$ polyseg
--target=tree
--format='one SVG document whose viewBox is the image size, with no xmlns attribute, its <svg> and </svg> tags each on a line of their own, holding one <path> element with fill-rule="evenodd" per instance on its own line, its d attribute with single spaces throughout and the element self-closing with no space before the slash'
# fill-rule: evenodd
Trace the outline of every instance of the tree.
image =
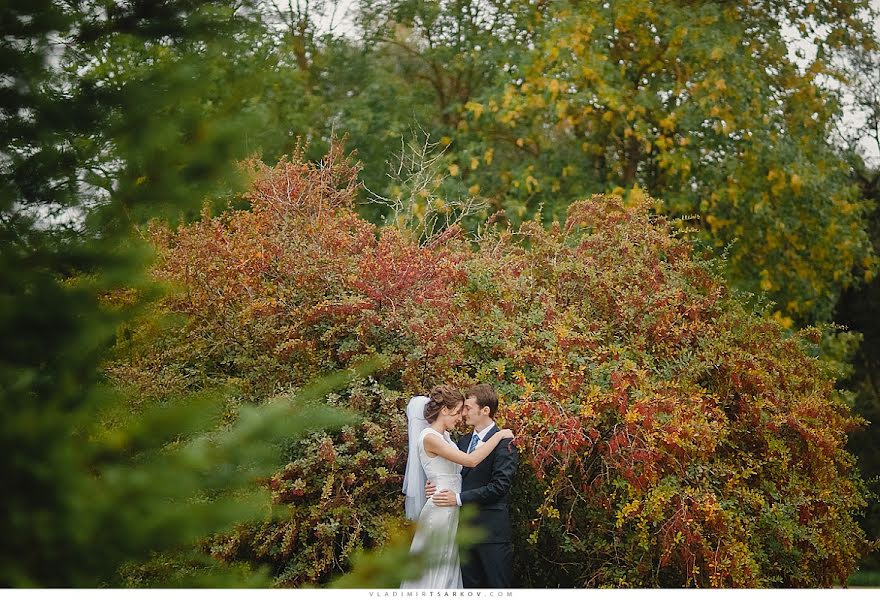
<svg viewBox="0 0 880 600">
<path fill-rule="evenodd" d="M 229 7 L 217 2 L 13 3 L 3 13 L 3 88 L 0 94 L 0 135 L 4 143 L 0 185 L 0 331 L 5 341 L 0 352 L 0 401 L 4 414 L 0 445 L 4 454 L 0 585 L 20 587 L 92 587 L 117 584 L 119 567 L 163 551 L 186 554 L 198 538 L 264 512 L 252 480 L 278 464 L 277 444 L 317 428 L 347 423 L 341 412 L 282 399 L 259 410 L 243 407 L 237 420 L 218 431 L 218 413 L 231 394 L 225 387 L 167 397 L 157 406 L 134 406 L 126 390 L 114 387 L 102 373 L 120 327 L 163 293 L 143 279 L 152 255 L 134 229 L 151 217 L 188 212 L 208 195 L 227 196 L 234 188 L 228 174 L 230 159 L 243 157 L 242 124 L 232 93 L 206 112 L 200 92 L 209 78 L 200 77 L 199 65 L 222 69 L 230 63 L 217 36 L 239 34 L 248 24 Z M 197 579 L 178 576 L 177 584 L 264 585 L 265 575 L 247 570 L 219 569 L 217 562 Z M 300 399 L 327 392 L 326 387 L 304 392 Z M 124 60 L 137 54 L 145 63 Z"/>
<path fill-rule="evenodd" d="M 622 192 L 638 186 L 665 200 L 658 209 L 670 215 L 699 215 L 704 238 L 720 250 L 729 246 L 729 276 L 740 287 L 765 294 L 776 303 L 782 317 L 802 323 L 828 319 L 840 290 L 863 277 L 871 278 L 876 268 L 864 222 L 867 206 L 849 178 L 846 162 L 829 142 L 829 131 L 841 114 L 835 99 L 819 81 L 821 75 L 837 76 L 827 59 L 836 48 L 872 44 L 868 4 L 796 3 L 626 2 L 549 3 L 537 24 L 536 45 L 490 92 L 475 98 L 463 113 L 469 134 L 459 135 L 454 146 L 462 172 L 511 216 L 528 216 L 542 203 L 548 215 L 561 216 L 570 200 L 600 190 Z M 788 21 L 819 48 L 817 57 L 802 73 L 790 58 L 781 25 Z"/>
<path fill-rule="evenodd" d="M 868 231 L 876 253 L 880 247 L 880 171 L 876 159 L 880 151 L 880 73 L 877 68 L 880 58 L 876 49 L 850 51 L 841 58 L 839 67 L 847 76 L 846 85 L 840 88 L 841 101 L 849 114 L 858 116 L 855 123 L 843 124 L 838 128 L 836 140 L 846 154 L 853 177 L 865 197 L 873 202 L 873 210 L 869 217 Z M 862 334 L 862 342 L 853 358 L 853 372 L 848 379 L 847 387 L 854 391 L 854 404 L 856 411 L 870 421 L 870 426 L 852 436 L 851 447 L 859 462 L 865 479 L 872 484 L 872 493 L 878 494 L 877 484 L 880 467 L 876 442 L 880 418 L 880 352 L 880 333 L 874 316 L 880 308 L 880 281 L 876 278 L 858 288 L 847 290 L 841 297 L 835 311 L 835 321 Z M 880 520 L 875 503 L 865 518 L 865 529 L 875 538 L 880 532 Z M 864 560 L 864 566 L 875 571 L 878 566 L 878 557 L 875 553 Z"/>
</svg>

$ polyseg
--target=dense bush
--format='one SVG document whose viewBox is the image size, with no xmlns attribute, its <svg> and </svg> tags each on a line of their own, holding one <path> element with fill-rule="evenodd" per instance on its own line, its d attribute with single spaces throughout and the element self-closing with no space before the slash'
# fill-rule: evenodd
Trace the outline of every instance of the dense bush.
<svg viewBox="0 0 880 600">
<path fill-rule="evenodd" d="M 334 148 L 320 167 L 305 164 L 299 154 L 273 168 L 251 164 L 250 210 L 232 210 L 173 231 L 156 227 L 152 232 L 160 257 L 155 276 L 178 286 L 155 310 L 186 317 L 184 324 L 161 329 L 135 325 L 121 337 L 130 343 L 110 374 L 150 396 L 233 381 L 251 403 L 300 385 L 320 372 L 346 367 L 378 350 L 389 358 L 387 367 L 330 400 L 360 410 L 368 419 L 342 433 L 289 444 L 289 465 L 267 480 L 282 518 L 243 524 L 234 535 L 212 541 L 214 555 L 270 564 L 280 586 L 322 582 L 343 569 L 355 548 L 382 544 L 402 519 L 400 487 L 405 445 L 403 407 L 408 397 L 441 380 L 462 385 L 479 380 L 493 383 L 502 395 L 504 424 L 518 430 L 523 459 L 513 504 L 519 583 L 525 586 L 822 586 L 844 581 L 868 544 L 853 518 L 865 506 L 861 481 L 844 446 L 847 432 L 861 425 L 834 388 L 834 375 L 814 356 L 821 332 L 808 329 L 792 336 L 745 305 L 670 223 L 649 213 L 650 199 L 599 196 L 571 205 L 566 222 L 546 228 L 529 221 L 517 232 L 487 225 L 477 241 L 467 241 L 455 226 L 426 241 L 396 227 L 377 228 L 357 217 L 352 208 L 357 174 Z"/>
</svg>

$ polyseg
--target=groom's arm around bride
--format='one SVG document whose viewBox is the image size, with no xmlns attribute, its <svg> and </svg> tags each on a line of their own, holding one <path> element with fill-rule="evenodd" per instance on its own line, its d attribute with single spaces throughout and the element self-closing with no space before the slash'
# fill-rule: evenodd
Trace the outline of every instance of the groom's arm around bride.
<svg viewBox="0 0 880 600">
<path fill-rule="evenodd" d="M 501 441 L 492 453 L 476 467 L 462 469 L 462 490 L 459 496 L 447 490 L 436 491 L 430 483 L 425 487 L 428 495 L 437 506 L 475 505 L 478 511 L 473 524 L 483 530 L 484 536 L 481 542 L 471 548 L 468 559 L 462 564 L 463 583 L 465 588 L 512 587 L 512 568 L 513 558 L 512 533 L 509 516 L 508 495 L 518 464 L 518 450 L 512 440 L 506 439 Z M 457 443 L 462 452 L 470 452 L 498 433 L 499 429 L 495 424 L 494 419 L 498 404 L 497 396 L 489 384 L 479 384 L 467 390 L 463 414 L 466 424 L 473 427 L 473 432 L 463 436 Z"/>
</svg>

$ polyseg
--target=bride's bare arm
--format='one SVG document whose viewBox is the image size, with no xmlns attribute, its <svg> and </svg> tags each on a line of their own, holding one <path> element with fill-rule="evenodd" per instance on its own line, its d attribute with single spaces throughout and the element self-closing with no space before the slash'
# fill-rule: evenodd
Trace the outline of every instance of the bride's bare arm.
<svg viewBox="0 0 880 600">
<path fill-rule="evenodd" d="M 510 429 L 505 429 L 500 431 L 479 447 L 469 454 L 453 447 L 437 436 L 431 435 L 425 436 L 424 441 L 425 450 L 433 454 L 441 456 L 451 461 L 466 467 L 472 468 L 479 464 L 483 460 L 493 451 L 501 440 L 515 437 Z"/>
</svg>

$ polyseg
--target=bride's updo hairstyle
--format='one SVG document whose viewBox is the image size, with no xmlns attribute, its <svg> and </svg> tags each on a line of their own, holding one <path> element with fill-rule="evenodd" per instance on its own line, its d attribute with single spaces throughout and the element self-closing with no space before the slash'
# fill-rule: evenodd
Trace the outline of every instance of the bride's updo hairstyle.
<svg viewBox="0 0 880 600">
<path fill-rule="evenodd" d="M 438 385 L 431 390 L 429 396 L 429 401 L 425 404 L 424 417 L 428 423 L 433 423 L 437 418 L 444 407 L 451 411 L 464 403 L 465 399 L 463 393 L 455 387 L 448 385 Z"/>
</svg>

